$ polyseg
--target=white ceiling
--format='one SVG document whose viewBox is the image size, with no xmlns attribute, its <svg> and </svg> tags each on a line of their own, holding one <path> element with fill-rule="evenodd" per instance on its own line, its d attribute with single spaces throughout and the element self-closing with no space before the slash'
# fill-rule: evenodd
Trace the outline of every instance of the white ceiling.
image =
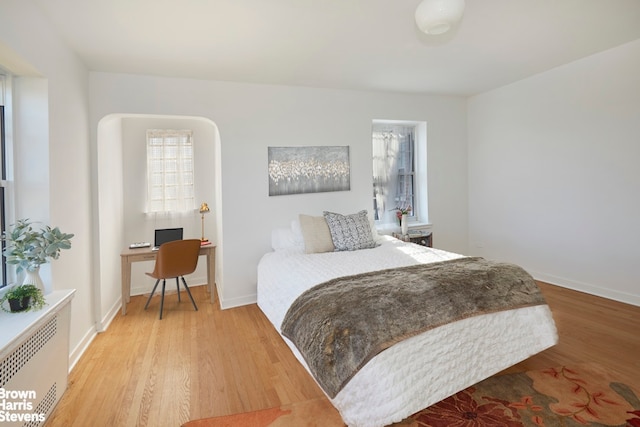
<svg viewBox="0 0 640 427">
<path fill-rule="evenodd" d="M 462 21 L 454 31 L 438 36 L 421 34 L 414 23 L 414 11 L 420 0 L 34 0 L 69 44 L 85 62 L 90 70 L 218 80 L 338 88 L 469 95 L 492 89 L 595 53 L 640 38 L 640 0 L 468 0 Z"/>
</svg>

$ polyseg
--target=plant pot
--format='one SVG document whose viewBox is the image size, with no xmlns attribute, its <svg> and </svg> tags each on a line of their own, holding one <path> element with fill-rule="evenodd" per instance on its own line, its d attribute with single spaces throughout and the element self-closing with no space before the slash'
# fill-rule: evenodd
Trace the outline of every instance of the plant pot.
<svg viewBox="0 0 640 427">
<path fill-rule="evenodd" d="M 12 312 L 20 312 L 25 310 L 29 308 L 29 304 L 31 299 L 30 295 L 25 297 L 17 299 L 8 299 L 9 304 L 11 313 Z"/>
</svg>

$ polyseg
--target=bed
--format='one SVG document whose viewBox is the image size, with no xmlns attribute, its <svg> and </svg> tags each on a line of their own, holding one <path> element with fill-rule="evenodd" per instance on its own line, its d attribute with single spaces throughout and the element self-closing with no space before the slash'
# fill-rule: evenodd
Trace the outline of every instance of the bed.
<svg viewBox="0 0 640 427">
<path fill-rule="evenodd" d="M 367 242 L 367 248 L 352 250 L 336 250 L 326 245 L 326 230 L 321 217 L 302 217 L 293 221 L 291 227 L 274 230 L 272 234 L 273 251 L 265 254 L 259 262 L 257 298 L 258 306 L 281 335 L 295 356 L 318 383 L 332 403 L 337 408 L 346 424 L 353 427 L 376 427 L 398 422 L 410 415 L 533 355 L 557 343 L 557 333 L 549 307 L 545 303 L 469 316 L 413 334 L 366 359 L 356 372 L 343 381 L 338 389 L 327 387 L 325 382 L 320 378 L 300 350 L 283 332 L 283 324 L 292 308 L 305 294 L 334 279 L 405 268 L 418 265 L 439 266 L 468 258 L 458 254 L 400 241 L 389 236 L 378 236 L 370 225 L 361 227 L 356 233 L 370 233 L 372 244 Z M 318 240 L 325 240 L 325 248 Z"/>
</svg>

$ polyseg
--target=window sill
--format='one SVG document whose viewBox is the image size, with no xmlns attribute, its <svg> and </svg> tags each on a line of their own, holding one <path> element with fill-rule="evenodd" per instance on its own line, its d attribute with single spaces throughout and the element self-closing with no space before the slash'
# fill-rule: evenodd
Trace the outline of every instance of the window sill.
<svg viewBox="0 0 640 427">
<path fill-rule="evenodd" d="M 397 224 L 386 223 L 388 224 L 376 224 L 375 227 L 378 233 L 382 235 L 391 235 L 391 233 L 396 232 L 400 229 L 400 226 Z M 433 224 L 429 223 L 416 221 L 410 221 L 408 225 L 409 230 L 431 230 Z"/>
</svg>

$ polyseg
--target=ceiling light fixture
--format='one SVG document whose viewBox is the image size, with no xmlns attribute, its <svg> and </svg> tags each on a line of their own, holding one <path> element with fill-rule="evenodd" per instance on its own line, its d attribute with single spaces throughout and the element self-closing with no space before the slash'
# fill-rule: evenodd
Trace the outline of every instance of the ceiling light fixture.
<svg viewBox="0 0 640 427">
<path fill-rule="evenodd" d="M 415 20 L 420 30 L 428 34 L 433 35 L 441 34 L 446 32 L 456 23 L 460 20 L 464 12 L 465 4 L 465 0 L 423 0 L 418 6 L 415 12 Z"/>
</svg>

